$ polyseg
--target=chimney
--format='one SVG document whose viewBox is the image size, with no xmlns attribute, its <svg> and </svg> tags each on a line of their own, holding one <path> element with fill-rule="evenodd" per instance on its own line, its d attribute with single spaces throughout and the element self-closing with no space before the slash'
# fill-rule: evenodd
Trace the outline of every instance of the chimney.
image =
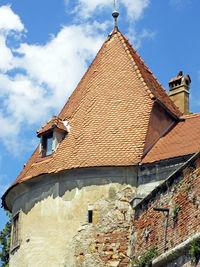
<svg viewBox="0 0 200 267">
<path fill-rule="evenodd" d="M 189 91 L 191 80 L 189 75 L 187 75 L 183 76 L 183 72 L 181 70 L 177 75 L 177 77 L 170 80 L 169 85 L 170 97 L 175 104 L 180 110 L 182 112 L 186 115 L 190 114 L 189 113 Z"/>
</svg>

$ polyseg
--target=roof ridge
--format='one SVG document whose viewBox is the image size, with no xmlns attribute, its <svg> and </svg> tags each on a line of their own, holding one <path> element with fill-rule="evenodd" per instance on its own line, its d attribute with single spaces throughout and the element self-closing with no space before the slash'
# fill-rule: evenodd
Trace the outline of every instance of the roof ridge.
<svg viewBox="0 0 200 267">
<path fill-rule="evenodd" d="M 179 118 L 184 119 L 189 119 L 193 118 L 198 117 L 200 116 L 200 113 L 193 113 L 195 114 L 184 115 Z"/>
<path fill-rule="evenodd" d="M 143 78 L 141 73 L 133 57 L 132 56 L 130 50 L 129 52 L 129 47 L 127 47 L 126 42 L 128 43 L 128 39 L 124 36 L 122 35 L 120 31 L 117 32 L 119 33 L 118 37 L 123 48 L 124 48 L 129 60 L 130 60 L 132 66 L 143 87 L 144 89 L 147 93 L 147 94 L 152 100 L 155 99 L 155 96 L 152 94 L 144 80 L 144 78 Z M 132 47 L 133 52 L 136 53 L 137 53 L 135 49 Z M 128 50 L 128 53 L 127 52 Z"/>
<path fill-rule="evenodd" d="M 154 100 L 158 99 L 171 113 L 177 117 L 180 117 L 182 114 L 178 108 L 174 103 L 169 97 L 167 93 L 165 87 L 164 89 L 162 85 L 157 79 L 141 57 L 133 47 L 130 43 L 128 39 L 118 30 L 118 37 L 122 46 L 124 49 L 134 70 L 135 70 L 137 76 L 142 84 L 143 87 L 151 99 Z M 145 77 L 146 75 L 150 77 Z"/>
</svg>

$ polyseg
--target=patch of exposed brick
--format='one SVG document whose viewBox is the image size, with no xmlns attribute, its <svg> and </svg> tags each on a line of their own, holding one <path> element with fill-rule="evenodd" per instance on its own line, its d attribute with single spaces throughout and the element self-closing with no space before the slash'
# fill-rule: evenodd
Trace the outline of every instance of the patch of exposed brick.
<svg viewBox="0 0 200 267">
<path fill-rule="evenodd" d="M 188 167 L 175 179 L 173 183 L 166 188 L 157 192 L 157 195 L 141 206 L 136 207 L 135 216 L 133 224 L 135 230 L 134 239 L 135 244 L 132 251 L 135 258 L 144 254 L 144 253 L 148 247 L 153 246 L 157 248 L 159 255 L 175 247 L 200 231 L 200 215 L 199 211 L 200 199 L 200 176 L 199 159 L 195 161 L 196 167 L 194 170 L 194 165 Z M 155 211 L 153 207 L 169 208 L 169 212 L 167 232 L 166 234 L 167 213 Z"/>
<path fill-rule="evenodd" d="M 120 267 L 127 266 L 130 261 L 129 253 L 131 234 L 131 222 L 133 219 L 133 212 L 128 200 L 133 192 L 133 189 L 129 186 L 128 186 L 116 193 L 115 199 L 112 199 L 112 201 L 100 200 L 94 203 L 94 208 L 99 210 L 98 219 L 97 224 L 91 224 L 87 226 L 75 237 L 73 242 L 75 251 L 76 266 L 91 266 L 90 263 L 95 262 L 96 266 L 118 266 Z"/>
<path fill-rule="evenodd" d="M 119 231 L 112 232 L 105 234 L 99 235 L 98 233 L 95 237 L 95 244 L 97 251 L 97 253 L 99 253 L 101 260 L 107 265 L 108 265 L 114 261 L 120 263 L 116 266 L 124 266 L 125 263 L 129 262 L 129 257 L 128 259 L 126 255 L 129 243 L 130 235 L 131 234 L 127 231 L 123 231 L 117 230 Z"/>
</svg>

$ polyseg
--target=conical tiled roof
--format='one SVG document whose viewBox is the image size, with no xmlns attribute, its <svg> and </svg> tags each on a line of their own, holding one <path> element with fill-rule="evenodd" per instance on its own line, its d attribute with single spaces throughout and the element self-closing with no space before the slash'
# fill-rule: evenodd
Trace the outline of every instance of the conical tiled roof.
<svg viewBox="0 0 200 267">
<path fill-rule="evenodd" d="M 149 122 L 153 106 L 155 102 L 160 103 L 172 117 L 178 118 L 181 114 L 177 107 L 173 104 L 168 95 L 136 52 L 125 37 L 115 28 L 105 42 L 91 65 L 64 107 L 59 115 L 60 120 L 67 120 L 70 126 L 71 130 L 61 143 L 56 152 L 49 157 L 43 158 L 39 158 L 39 149 L 36 150 L 23 170 L 13 185 L 45 173 L 56 173 L 64 170 L 83 167 L 106 166 L 121 166 L 136 165 L 142 159 Z"/>
</svg>

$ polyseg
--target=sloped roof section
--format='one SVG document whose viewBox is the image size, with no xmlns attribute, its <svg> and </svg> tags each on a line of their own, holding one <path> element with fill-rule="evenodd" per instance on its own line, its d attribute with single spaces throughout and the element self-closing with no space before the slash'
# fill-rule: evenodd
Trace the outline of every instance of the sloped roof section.
<svg viewBox="0 0 200 267">
<path fill-rule="evenodd" d="M 153 103 L 153 101 L 144 88 L 131 65 L 125 50 L 120 41 L 118 31 L 111 34 L 103 45 L 93 62 L 59 115 L 60 120 L 67 120 L 70 126 L 71 130 L 53 155 L 51 159 L 45 159 L 38 161 L 39 154 L 35 153 L 31 161 L 33 162 L 24 173 L 25 175 L 19 176 L 16 182 L 20 182 L 43 173 L 54 173 L 62 170 L 74 168 L 98 166 L 115 166 L 134 165 L 138 163 L 142 157 L 148 125 Z"/>
<path fill-rule="evenodd" d="M 170 98 L 167 92 L 166 91 L 158 81 L 157 79 L 150 70 L 144 62 L 136 51 L 129 42 L 128 39 L 119 32 L 118 34 L 123 45 L 127 53 L 132 65 L 141 81 L 142 82 L 145 89 L 152 99 L 156 99 L 161 102 L 168 111 L 173 115 L 177 117 L 179 117 L 183 114 L 174 103 Z"/>
<path fill-rule="evenodd" d="M 196 153 L 200 148 L 200 113 L 196 114 L 182 117 L 183 121 L 180 121 L 170 132 L 160 139 L 144 158 L 141 163 L 150 163 L 171 158 L 178 157 L 182 156 Z"/>
<path fill-rule="evenodd" d="M 60 171 L 76 168 L 102 166 L 123 166 L 136 165 L 142 159 L 148 127 L 153 105 L 155 101 L 159 101 L 171 115 L 177 118 L 182 114 L 169 98 L 167 94 L 144 63 L 125 37 L 115 28 L 105 42 L 91 65 L 64 107 L 59 115 L 60 120 L 67 120 L 71 129 L 62 142 L 57 150 L 51 157 L 39 159 L 38 148 L 34 153 L 25 167 L 12 186 L 42 174 L 51 173 L 56 173 Z"/>
</svg>

